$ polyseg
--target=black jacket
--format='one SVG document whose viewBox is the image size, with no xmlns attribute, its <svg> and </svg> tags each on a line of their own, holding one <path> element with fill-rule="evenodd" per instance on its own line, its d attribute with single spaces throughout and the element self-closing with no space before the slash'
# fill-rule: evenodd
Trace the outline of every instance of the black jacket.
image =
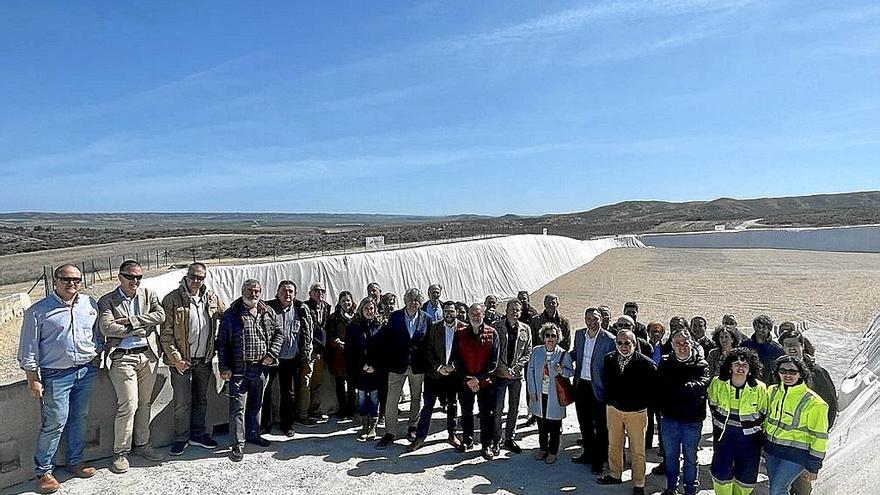
<svg viewBox="0 0 880 495">
<path fill-rule="evenodd" d="M 618 354 L 616 350 L 607 354 L 604 358 L 604 379 L 605 399 L 606 403 L 621 411 L 628 412 L 639 411 L 653 405 L 652 396 L 656 380 L 656 369 L 652 360 L 638 352 L 634 352 L 633 356 L 622 373 L 618 361 Z"/>
<path fill-rule="evenodd" d="M 679 361 L 674 354 L 669 354 L 662 357 L 657 370 L 656 404 L 664 417 L 677 421 L 688 422 L 701 422 L 706 418 L 707 398 L 707 390 L 711 379 L 707 362 L 699 357 L 696 352 L 692 350 L 690 358 L 685 361 Z"/>
</svg>

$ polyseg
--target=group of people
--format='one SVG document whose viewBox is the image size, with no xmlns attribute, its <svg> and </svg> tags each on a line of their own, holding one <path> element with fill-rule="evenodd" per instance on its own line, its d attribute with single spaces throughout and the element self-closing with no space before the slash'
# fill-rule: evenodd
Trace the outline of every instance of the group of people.
<svg viewBox="0 0 880 495">
<path fill-rule="evenodd" d="M 111 472 L 127 472 L 131 454 L 156 462 L 166 458 L 150 444 L 150 408 L 159 359 L 169 366 L 173 391 L 174 439 L 169 455 L 181 455 L 190 445 L 213 450 L 219 446 L 206 427 L 208 389 L 216 356 L 221 380 L 228 382 L 231 461 L 242 461 L 245 444 L 267 447 L 276 416 L 282 433 L 293 438 L 297 424 L 308 426 L 326 418 L 320 399 L 324 367 L 334 377 L 338 418 L 360 420 L 359 439 L 384 449 L 405 435 L 410 452 L 423 447 L 437 403 L 445 414 L 448 444 L 462 452 L 475 448 L 474 404 L 478 410 L 480 452 L 487 461 L 497 457 L 502 448 L 515 455 L 522 451 L 515 436 L 524 382 L 529 424 L 537 423 L 539 446 L 534 458 L 550 465 L 558 460 L 563 419 L 569 404 L 575 404 L 583 451 L 572 462 L 589 466 L 599 484 L 622 484 L 625 445 L 628 439 L 634 495 L 644 493 L 647 449 L 652 448 L 656 428 L 663 462 L 651 472 L 666 476 L 668 495 L 682 485 L 686 495 L 695 494 L 699 486 L 696 456 L 708 405 L 713 425 L 714 452 L 711 469 L 716 494 L 749 494 L 755 485 L 763 452 L 772 494 L 808 494 L 825 457 L 828 430 L 836 415 L 836 391 L 828 373 L 815 362 L 815 351 L 796 324 L 781 323 L 774 341 L 772 320 L 763 315 L 754 319 L 752 337 L 744 337 L 731 314 L 707 337 L 707 319 L 675 317 L 666 325 L 638 321 L 638 303 L 628 302 L 615 322 L 608 306 L 586 308 L 583 328 L 572 332 L 570 322 L 559 313 L 559 297 L 547 294 L 541 312 L 530 304 L 528 291 L 520 291 L 499 314 L 497 297 L 489 295 L 482 304 L 443 301 L 441 284 L 406 290 L 401 310 L 396 308 L 397 298 L 372 281 L 358 302 L 350 291 L 342 291 L 331 308 L 322 282 L 311 284 L 307 301 L 298 300 L 296 283 L 280 281 L 273 299 L 264 300 L 261 282 L 251 279 L 242 283 L 241 296 L 228 305 L 204 285 L 208 267 L 197 262 L 190 265 L 178 288 L 159 300 L 155 293 L 140 286 L 144 271 L 136 261 L 127 260 L 118 268 L 119 287 L 96 301 L 80 292 L 82 275 L 75 265 L 63 265 L 54 271 L 54 292 L 26 311 L 18 357 L 33 395 L 42 399 L 42 421 L 34 459 L 38 490 L 49 494 L 61 486 L 52 473 L 62 431 L 67 435 L 67 467 L 76 477 L 92 477 L 97 469 L 83 460 L 86 415 L 97 368 L 106 367 L 117 397 Z M 409 402 L 405 434 L 399 425 L 399 403 Z M 277 411 L 271 393 L 274 380 L 280 392 Z"/>
</svg>

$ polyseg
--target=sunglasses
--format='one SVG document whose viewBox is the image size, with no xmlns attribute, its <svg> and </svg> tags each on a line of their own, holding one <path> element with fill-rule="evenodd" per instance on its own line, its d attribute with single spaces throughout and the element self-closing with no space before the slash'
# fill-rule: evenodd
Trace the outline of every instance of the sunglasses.
<svg viewBox="0 0 880 495">
<path fill-rule="evenodd" d="M 205 276 L 201 276 L 193 275 L 192 276 L 191 274 L 186 276 L 193 281 L 195 281 L 199 282 L 204 281 L 206 277 Z"/>
<path fill-rule="evenodd" d="M 126 273 L 119 273 L 122 277 L 130 281 L 140 281 L 143 277 L 143 275 L 134 275 Z"/>
<path fill-rule="evenodd" d="M 76 277 L 58 277 L 57 280 L 64 283 L 73 284 L 78 284 L 82 282 L 82 278 Z"/>
<path fill-rule="evenodd" d="M 780 375 L 788 375 L 790 376 L 797 375 L 800 373 L 798 369 L 785 368 L 781 368 L 777 370 Z"/>
<path fill-rule="evenodd" d="M 549 338 L 558 339 L 558 336 L 555 334 L 544 334 L 544 338 Z"/>
<path fill-rule="evenodd" d="M 632 325 L 628 324 L 617 324 L 617 327 L 620 328 L 632 328 Z"/>
<path fill-rule="evenodd" d="M 616 344 L 619 346 L 632 346 L 633 344 L 633 342 L 629 341 L 616 341 Z"/>
</svg>

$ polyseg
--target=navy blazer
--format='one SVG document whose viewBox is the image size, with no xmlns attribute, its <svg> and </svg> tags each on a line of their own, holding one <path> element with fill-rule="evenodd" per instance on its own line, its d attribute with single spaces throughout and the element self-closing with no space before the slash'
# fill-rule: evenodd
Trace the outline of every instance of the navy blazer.
<svg viewBox="0 0 880 495">
<path fill-rule="evenodd" d="M 408 367 L 412 367 L 414 373 L 425 373 L 425 365 L 420 349 L 425 338 L 432 320 L 426 312 L 419 310 L 416 318 L 414 334 L 411 339 L 406 322 L 406 308 L 391 313 L 386 324 L 382 330 L 382 337 L 383 367 L 387 371 L 399 374 L 405 373 Z"/>
<path fill-rule="evenodd" d="M 591 358 L 591 382 L 595 398 L 600 402 L 604 402 L 605 398 L 604 379 L 604 367 L 603 360 L 605 355 L 616 350 L 615 341 L 615 337 L 609 332 L 600 328 L 598 333 Z M 575 369 L 574 378 L 574 384 L 576 388 L 578 385 L 585 343 L 586 328 L 582 328 L 576 331 L 574 341 L 574 347 L 570 354 Z"/>
</svg>

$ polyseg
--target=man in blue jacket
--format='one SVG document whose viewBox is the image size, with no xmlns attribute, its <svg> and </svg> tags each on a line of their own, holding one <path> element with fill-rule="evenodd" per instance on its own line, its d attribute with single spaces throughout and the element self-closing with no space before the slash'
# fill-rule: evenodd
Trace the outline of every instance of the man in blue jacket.
<svg viewBox="0 0 880 495">
<path fill-rule="evenodd" d="M 607 461 L 608 438 L 604 397 L 603 378 L 604 369 L 603 360 L 605 355 L 615 350 L 614 336 L 606 330 L 600 329 L 601 315 L 597 308 L 591 307 L 585 310 L 586 327 L 575 331 L 574 348 L 570 353 L 575 370 L 574 378 L 575 404 L 579 425 L 583 441 L 583 451 L 580 456 L 572 457 L 572 462 L 579 464 L 591 464 L 593 474 L 598 475 L 602 473 L 603 465 Z"/>
<path fill-rule="evenodd" d="M 432 320 L 429 315 L 420 309 L 424 299 L 419 289 L 411 288 L 404 293 L 405 308 L 392 312 L 387 323 L 383 328 L 380 339 L 383 356 L 383 366 L 388 372 L 388 393 L 385 408 L 386 432 L 376 445 L 376 449 L 385 449 L 397 437 L 398 404 L 405 380 L 409 380 L 410 392 L 410 406 L 407 436 L 411 443 L 416 440 L 417 426 L 420 414 L 424 371 L 424 364 L 420 350 Z"/>
</svg>

